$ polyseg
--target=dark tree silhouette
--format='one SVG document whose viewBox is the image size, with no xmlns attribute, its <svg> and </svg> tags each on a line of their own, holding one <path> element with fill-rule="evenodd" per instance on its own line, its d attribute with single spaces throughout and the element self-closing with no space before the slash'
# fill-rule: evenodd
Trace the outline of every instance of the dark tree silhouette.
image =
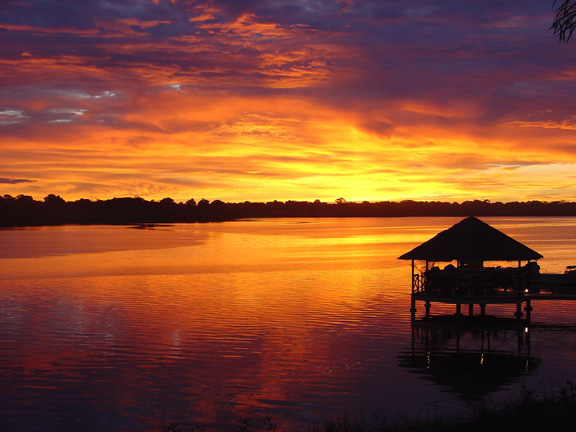
<svg viewBox="0 0 576 432">
<path fill-rule="evenodd" d="M 373 202 L 349 202 L 341 198 L 332 203 L 319 201 L 287 201 L 227 203 L 217 199 L 212 202 L 203 198 L 194 206 L 195 200 L 177 203 L 172 198 L 165 198 L 158 202 L 145 200 L 139 197 L 134 198 L 124 197 L 93 201 L 86 199 L 68 202 L 57 195 L 51 194 L 39 202 L 26 195 L 0 195 L 0 227 L 9 227 L 70 224 L 115 224 L 134 225 L 164 223 L 214 222 L 244 218 L 307 217 L 358 217 L 461 216 L 576 216 L 576 202 L 555 201 L 551 202 L 532 201 L 526 202 L 491 202 L 487 200 L 465 201 L 461 203 L 451 202 L 406 200 L 398 202 L 387 201 Z"/>
<path fill-rule="evenodd" d="M 65 200 L 58 195 L 52 194 L 48 194 L 44 199 L 44 203 L 49 206 L 52 207 L 61 207 L 65 204 Z"/>
<path fill-rule="evenodd" d="M 210 201 L 206 199 L 202 198 L 198 203 L 197 206 L 201 208 L 205 208 L 209 207 L 210 203 Z"/>
<path fill-rule="evenodd" d="M 561 5 L 557 8 L 555 17 L 551 28 L 554 30 L 554 35 L 562 42 L 567 42 L 570 38 L 576 28 L 576 0 L 564 0 Z M 554 6 L 559 2 L 554 0 Z"/>
</svg>

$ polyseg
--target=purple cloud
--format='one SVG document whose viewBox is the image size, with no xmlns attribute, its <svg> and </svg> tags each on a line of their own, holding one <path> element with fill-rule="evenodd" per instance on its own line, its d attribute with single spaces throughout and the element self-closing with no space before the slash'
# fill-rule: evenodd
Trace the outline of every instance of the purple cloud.
<svg viewBox="0 0 576 432">
<path fill-rule="evenodd" d="M 35 180 L 23 179 L 2 178 L 0 178 L 0 179 L 0 184 L 14 184 L 31 183 L 35 182 Z"/>
</svg>

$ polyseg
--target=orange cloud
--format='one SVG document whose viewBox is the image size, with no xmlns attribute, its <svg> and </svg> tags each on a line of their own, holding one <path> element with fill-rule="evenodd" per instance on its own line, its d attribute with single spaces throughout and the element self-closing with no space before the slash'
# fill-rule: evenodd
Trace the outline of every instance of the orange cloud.
<svg viewBox="0 0 576 432">
<path fill-rule="evenodd" d="M 448 196 L 468 199 L 481 192 L 495 198 L 502 197 L 503 182 L 509 184 L 533 164 L 540 166 L 541 155 L 533 153 L 522 168 L 515 153 L 507 151 L 505 146 L 498 152 L 482 155 L 482 142 L 476 142 L 470 137 L 456 141 L 452 138 L 435 139 L 439 131 L 414 130 L 411 134 L 403 127 L 387 136 L 378 136 L 359 128 L 354 117 L 314 102 L 283 96 L 257 97 L 232 97 L 225 94 L 220 98 L 191 89 L 175 90 L 167 89 L 136 99 L 128 113 L 119 112 L 115 120 L 122 128 L 74 122 L 41 127 L 26 141 L 1 143 L 6 159 L 6 169 L 10 177 L 35 179 L 36 183 L 26 185 L 27 190 L 33 191 L 45 188 L 58 192 L 70 199 L 89 194 L 94 197 L 137 195 L 158 199 L 167 196 L 180 200 L 202 196 L 211 199 L 241 200 L 292 199 L 316 199 L 332 200 L 335 195 L 355 199 L 402 199 L 407 197 L 424 197 L 431 199 Z M 29 163 L 22 163 L 22 153 L 30 153 Z M 514 188 L 525 192 L 531 185 Z M 508 166 L 519 166 L 512 174 Z"/>
</svg>

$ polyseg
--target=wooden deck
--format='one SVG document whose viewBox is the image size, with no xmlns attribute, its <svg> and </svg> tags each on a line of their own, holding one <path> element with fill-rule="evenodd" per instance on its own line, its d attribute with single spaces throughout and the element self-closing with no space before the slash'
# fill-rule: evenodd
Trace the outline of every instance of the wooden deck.
<svg viewBox="0 0 576 432">
<path fill-rule="evenodd" d="M 527 298 L 526 296 L 518 297 L 517 295 L 499 296 L 482 296 L 478 295 L 462 296 L 452 296 L 432 295 L 422 292 L 412 294 L 412 299 L 423 301 L 434 302 L 449 304 L 513 304 L 525 302 Z"/>
<path fill-rule="evenodd" d="M 419 292 L 411 294 L 411 316 L 414 321 L 417 309 L 416 308 L 416 301 L 421 301 L 425 303 L 425 318 L 431 318 L 431 307 L 433 303 L 439 303 L 455 305 L 456 307 L 455 315 L 462 315 L 462 305 L 468 305 L 468 316 L 474 315 L 474 307 L 477 305 L 480 309 L 480 315 L 484 317 L 487 305 L 516 305 L 516 312 L 513 314 L 519 319 L 525 317 L 529 321 L 531 317 L 532 305 L 532 301 L 572 301 L 576 300 L 576 294 L 570 294 L 549 292 L 545 293 L 521 293 L 521 297 L 516 293 L 508 293 L 511 295 L 489 296 L 484 297 L 476 295 L 462 296 L 446 296 L 432 295 L 423 292 Z M 524 313 L 521 307 L 524 305 Z"/>
<path fill-rule="evenodd" d="M 456 306 L 456 315 L 462 315 L 462 305 L 468 305 L 468 315 L 473 316 L 475 304 L 480 307 L 480 315 L 485 316 L 486 305 L 516 305 L 515 315 L 518 319 L 524 316 L 529 320 L 533 301 L 569 301 L 576 300 L 576 275 L 572 273 L 568 274 L 535 274 L 533 279 L 519 269 L 495 269 L 487 268 L 479 272 L 472 272 L 468 271 L 457 274 L 437 269 L 420 274 L 413 274 L 411 302 L 411 313 L 414 320 L 416 311 L 416 301 L 425 302 L 426 318 L 430 318 L 432 303 L 442 303 Z"/>
</svg>

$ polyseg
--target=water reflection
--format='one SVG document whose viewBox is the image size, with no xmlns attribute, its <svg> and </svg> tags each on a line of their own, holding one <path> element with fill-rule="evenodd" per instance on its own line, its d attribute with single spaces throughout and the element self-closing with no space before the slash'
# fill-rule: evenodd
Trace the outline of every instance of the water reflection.
<svg viewBox="0 0 576 432">
<path fill-rule="evenodd" d="M 470 361 L 478 368 L 478 352 L 483 353 L 484 374 L 500 356 L 506 358 L 497 367 L 504 376 L 489 388 L 515 391 L 508 383 L 526 378 L 528 388 L 551 378 L 560 380 L 573 379 L 576 362 L 576 333 L 537 327 L 529 334 L 532 342 L 509 329 L 481 333 L 443 328 L 410 326 L 410 267 L 396 257 L 439 232 L 457 219 L 373 219 L 265 220 L 141 229 L 121 227 L 60 227 L 0 232 L 0 305 L 0 431 L 75 432 L 79 430 L 158 430 L 175 420 L 187 431 L 198 425 L 210 430 L 234 430 L 239 418 L 272 415 L 283 429 L 325 416 L 386 410 L 386 414 L 419 415 L 423 406 L 448 397 L 471 394 L 472 384 L 460 385 L 461 380 L 474 380 L 475 368 L 454 365 L 457 360 L 465 364 L 466 348 L 473 348 Z M 563 266 L 576 249 L 564 226 L 537 249 Z M 558 305 L 545 302 L 534 309 L 532 322 L 574 323 L 574 304 Z M 548 221 L 532 219 L 526 230 L 533 238 Z"/>
<path fill-rule="evenodd" d="M 531 354 L 530 329 L 514 319 L 503 319 L 491 317 L 467 317 L 439 316 L 432 318 L 414 321 L 412 325 L 412 342 L 409 350 L 404 350 L 399 356 L 399 366 L 417 374 L 424 379 L 430 381 L 451 393 L 457 393 L 465 400 L 476 400 L 505 387 L 534 372 L 541 360 Z"/>
</svg>

